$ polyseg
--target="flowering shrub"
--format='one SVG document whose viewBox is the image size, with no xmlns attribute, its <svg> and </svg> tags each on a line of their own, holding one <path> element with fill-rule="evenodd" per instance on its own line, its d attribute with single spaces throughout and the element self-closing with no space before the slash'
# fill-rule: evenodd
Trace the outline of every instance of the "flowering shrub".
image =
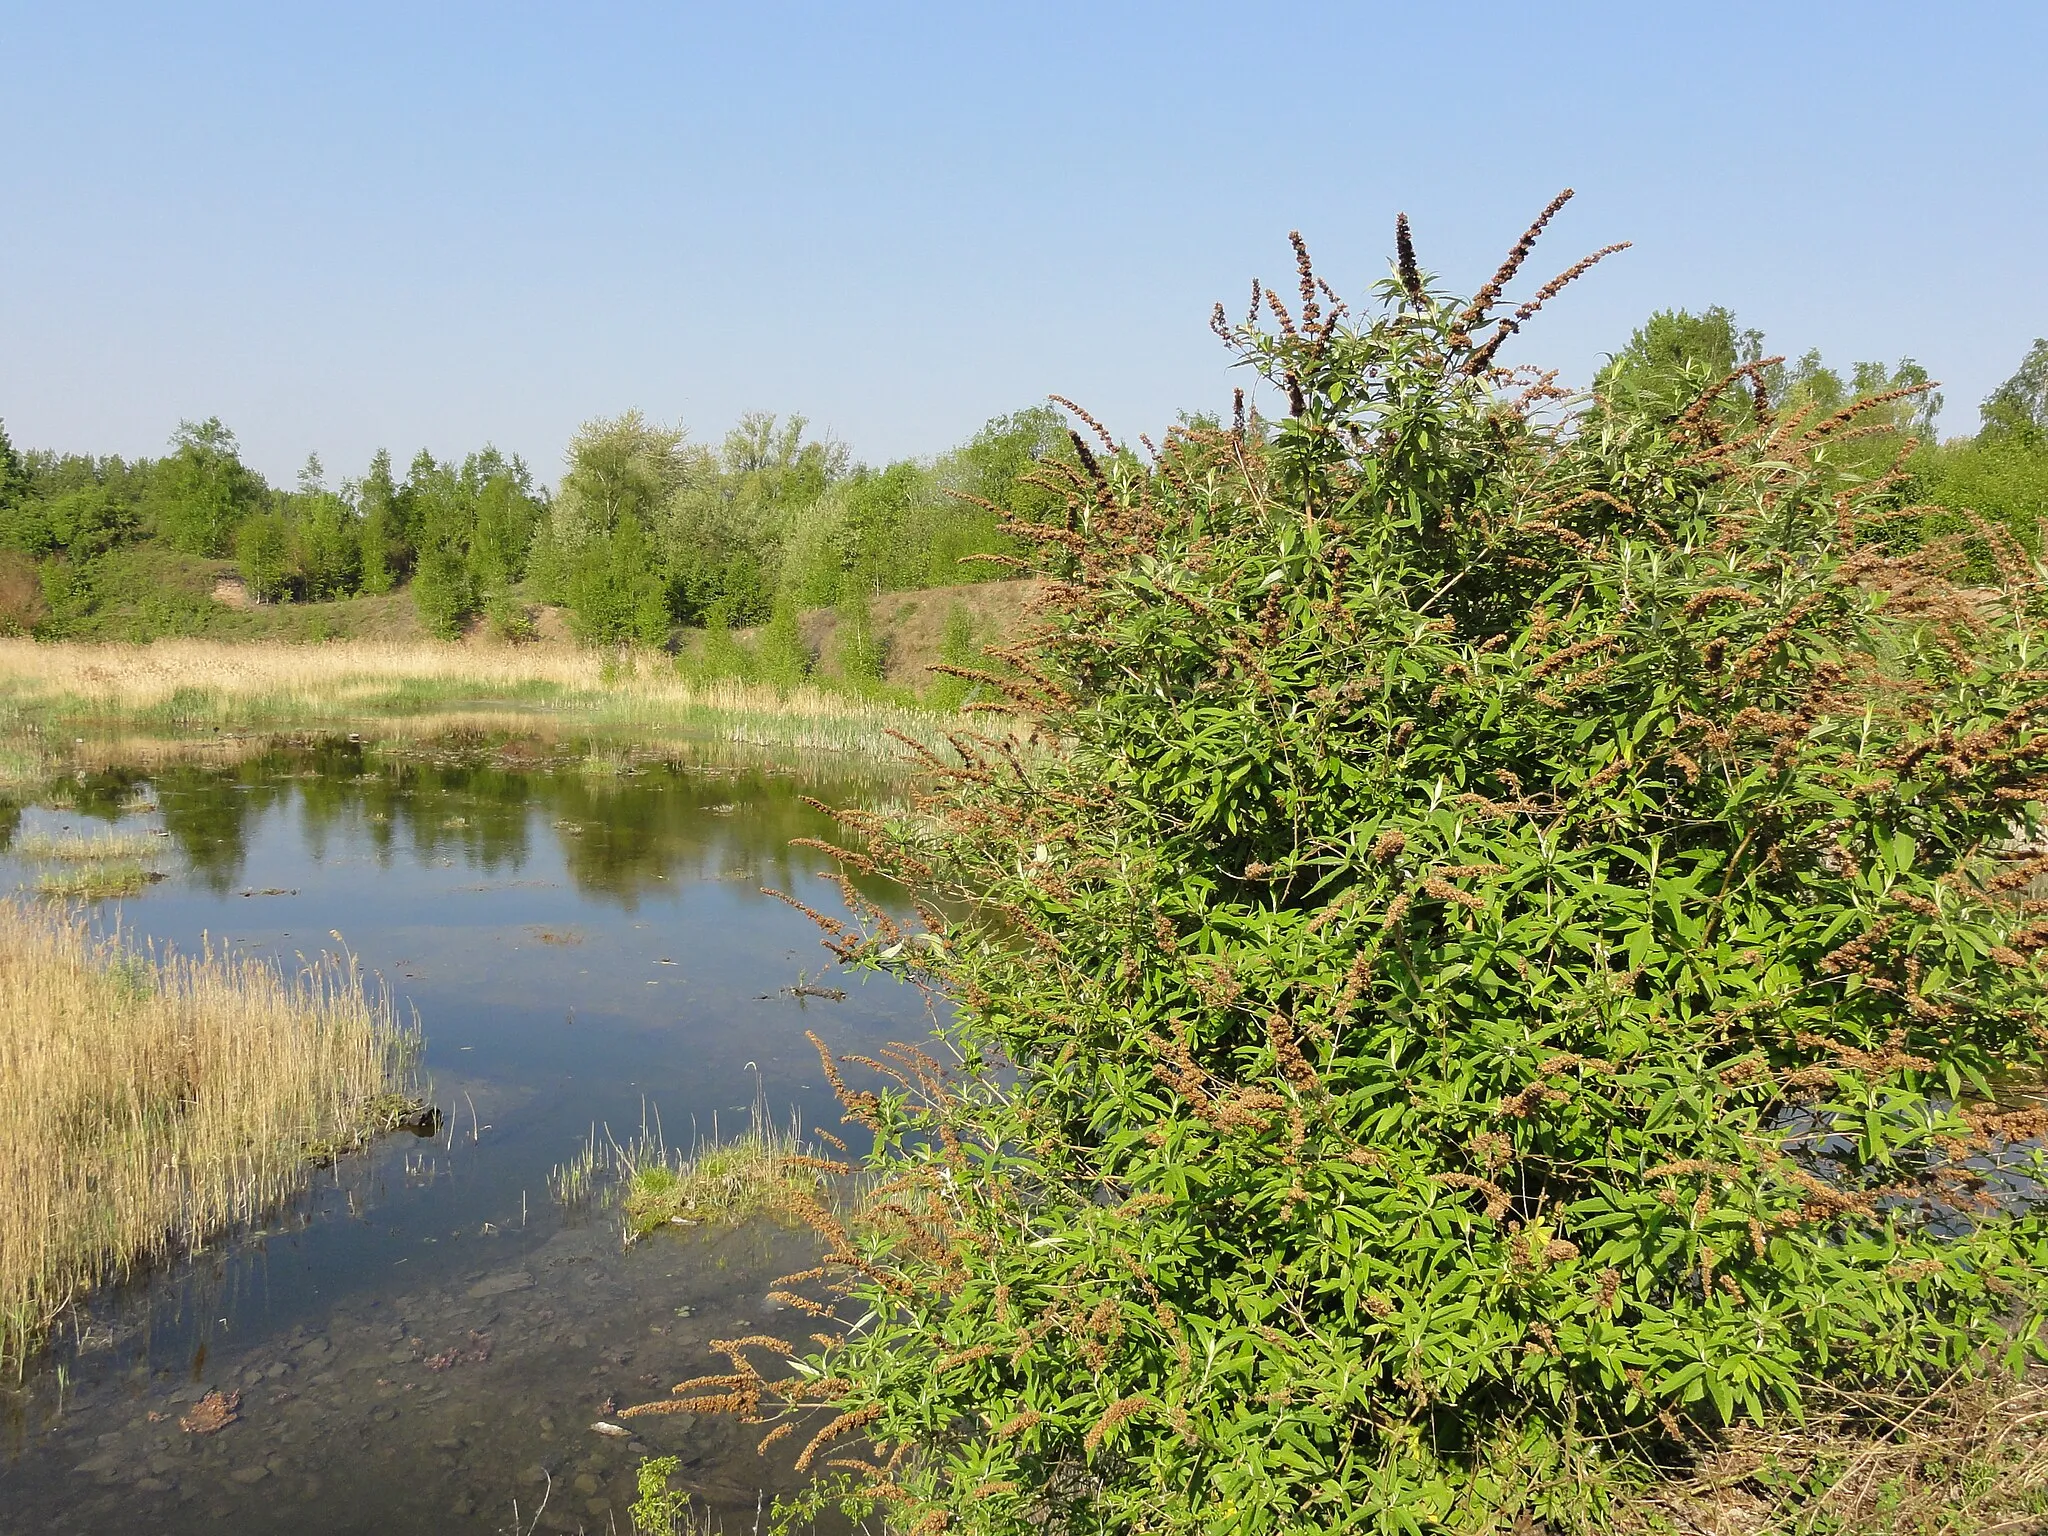
<svg viewBox="0 0 2048 1536">
<path fill-rule="evenodd" d="M 811 1209 L 833 1252 L 788 1290 L 824 1329 L 792 1375 L 760 1368 L 787 1340 L 729 1341 L 733 1368 L 659 1408 L 720 1407 L 775 1421 L 821 1489 L 911 1531 L 1473 1529 L 1580 1518 L 1627 1475 L 1734 1421 L 1794 1411 L 1814 1378 L 1913 1383 L 2021 1362 L 2048 1304 L 2048 1236 L 2018 1173 L 2047 1124 L 2023 1093 L 2045 1054 L 2036 822 L 2048 779 L 2048 675 L 2035 570 L 1995 528 L 1893 558 L 1869 530 L 1902 514 L 1893 477 L 1853 478 L 1834 453 L 1886 399 L 1778 417 L 1749 368 L 1670 420 L 1640 419 L 1499 364 L 1502 344 L 1592 258 L 1498 314 L 1551 208 L 1470 302 L 1430 287 L 1400 226 L 1398 263 L 1359 317 L 1300 258 L 1297 300 L 1254 286 L 1252 315 L 1217 331 L 1289 404 L 1284 419 L 1173 433 L 1155 454 L 1077 436 L 1063 517 L 1013 527 L 1043 552 L 1046 627 L 977 678 L 1033 724 L 1045 750 L 963 735 L 908 818 L 842 817 L 872 838 L 841 861 L 974 916 L 908 934 L 853 894 L 855 921 L 825 920 L 837 951 L 942 983 L 957 1004 L 952 1067 L 908 1048 L 864 1065 L 878 1092 L 826 1069 L 874 1140 L 875 1190 L 850 1220 Z M 1971 540 L 2005 577 L 1996 591 L 1950 585 Z"/>
</svg>

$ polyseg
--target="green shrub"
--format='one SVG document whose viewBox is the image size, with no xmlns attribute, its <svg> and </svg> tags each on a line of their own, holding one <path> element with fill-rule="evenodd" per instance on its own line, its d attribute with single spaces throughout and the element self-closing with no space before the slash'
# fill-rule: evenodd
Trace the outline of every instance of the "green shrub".
<svg viewBox="0 0 2048 1536">
<path fill-rule="evenodd" d="M 678 670 L 701 681 L 733 680 L 753 681 L 758 671 L 755 654 L 733 634 L 731 605 L 725 598 L 712 601 L 706 611 L 703 636 L 693 656 L 678 656 Z"/>
<path fill-rule="evenodd" d="M 189 557 L 161 547 L 134 544 L 85 560 L 52 559 L 43 563 L 40 572 L 49 612 L 35 630 L 39 638 L 144 641 L 164 636 L 202 634 L 228 613 L 211 595 L 216 582 L 228 569 L 218 562 Z"/>
<path fill-rule="evenodd" d="M 638 520 L 627 514 L 608 536 L 592 540 L 580 557 L 568 584 L 572 627 L 585 643 L 604 645 L 634 642 L 658 646 L 667 639 L 670 621 L 665 585 L 652 564 L 652 553 Z"/>
<path fill-rule="evenodd" d="M 802 684 L 810 673 L 812 660 L 800 630 L 794 598 L 788 591 L 777 595 L 769 621 L 759 635 L 756 651 L 759 672 L 763 680 L 784 691 Z"/>
<path fill-rule="evenodd" d="M 843 680 L 854 688 L 872 688 L 880 683 L 886 659 L 883 641 L 876 631 L 867 590 L 855 582 L 844 589 L 838 605 L 837 626 L 834 642 L 834 661 Z"/>
<path fill-rule="evenodd" d="M 500 593 L 489 601 L 486 610 L 491 632 L 495 638 L 511 643 L 524 643 L 534 641 L 539 635 L 532 609 L 509 593 Z"/>
<path fill-rule="evenodd" d="M 2004 528 L 2033 555 L 2041 550 L 2040 522 L 2048 515 L 2048 443 L 2027 440 L 2017 435 L 1986 434 L 1924 450 L 1912 460 L 1918 496 L 1936 508 L 1923 515 L 1920 532 L 1929 538 L 1968 530 L 1972 513 Z M 1981 541 L 1971 549 L 1973 578 L 1995 580 L 1995 563 Z"/>
<path fill-rule="evenodd" d="M 2007 1181 L 2043 1122 L 2013 1090 L 2038 1078 L 2048 1034 L 2038 963 L 2048 926 L 2024 910 L 2048 743 L 2039 595 L 2008 549 L 2004 595 L 1964 602 L 1934 574 L 1951 550 L 1888 559 L 1861 531 L 1886 488 L 1843 479 L 1825 449 L 1862 415 L 1809 413 L 1745 444 L 1705 408 L 1660 421 L 1580 403 L 1496 366 L 1496 351 L 1558 284 L 1505 319 L 1492 313 L 1527 244 L 1470 306 L 1428 288 L 1402 227 L 1398 273 L 1355 320 L 1302 263 L 1302 301 L 1274 330 L 1215 324 L 1291 408 L 1284 420 L 1178 433 L 1156 462 L 1084 447 L 1072 503 L 1037 532 L 1064 617 L 1004 693 L 1058 749 L 1030 758 L 988 741 L 851 869 L 887 868 L 929 897 L 931 934 L 909 935 L 869 907 L 831 939 L 844 958 L 906 969 L 951 991 L 956 1069 L 901 1051 L 874 1095 L 831 1076 L 853 1120 L 874 1128 L 877 1195 L 848 1223 L 814 1212 L 861 1323 L 790 1376 L 717 1378 L 757 1417 L 792 1418 L 804 1468 L 840 1458 L 818 1493 L 922 1531 L 1276 1531 L 1576 1528 L 1609 1493 L 1734 1423 L 1796 1411 L 1812 1381 L 1911 1387 L 2032 1356 L 2048 1296 L 2048 1233 Z"/>
<path fill-rule="evenodd" d="M 272 601 L 286 595 L 291 574 L 291 534 L 284 518 L 276 512 L 261 512 L 247 518 L 236 531 L 235 544 L 238 568 L 244 584 L 251 596 L 259 601 Z"/>
<path fill-rule="evenodd" d="M 444 639 L 457 639 L 468 619 L 476 612 L 476 594 L 459 551 L 448 547 L 424 550 L 420 555 L 412 583 L 412 596 L 422 624 L 431 634 Z"/>
<path fill-rule="evenodd" d="M 680 1467 L 680 1458 L 673 1455 L 647 1459 L 636 1471 L 637 1498 L 630 1510 L 635 1536 L 697 1536 L 701 1532 L 708 1536 L 711 1526 L 708 1514 L 701 1520 L 696 1516 L 693 1498 L 688 1492 L 671 1488 L 670 1481 Z"/>
<path fill-rule="evenodd" d="M 989 661 L 983 654 L 974 617 L 964 604 L 955 602 L 948 606 L 939 651 L 940 663 L 953 668 L 977 670 L 987 667 Z M 931 707 L 949 712 L 956 711 L 969 702 L 985 697 L 989 691 L 987 684 L 951 673 L 943 673 L 935 676 L 926 689 L 926 701 Z"/>
</svg>

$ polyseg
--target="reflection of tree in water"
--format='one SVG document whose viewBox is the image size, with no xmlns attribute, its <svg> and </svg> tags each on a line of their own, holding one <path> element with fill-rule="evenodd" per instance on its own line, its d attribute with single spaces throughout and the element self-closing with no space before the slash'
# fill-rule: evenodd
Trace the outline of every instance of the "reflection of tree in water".
<svg viewBox="0 0 2048 1536">
<path fill-rule="evenodd" d="M 226 769 L 181 764 L 162 769 L 153 777 L 164 825 L 194 881 L 217 894 L 225 894 L 239 882 L 247 853 L 248 827 L 257 816 L 286 800 L 291 786 L 280 770 L 279 754 L 270 754 Z"/>
<path fill-rule="evenodd" d="M 146 784 L 149 776 L 140 768 L 77 772 L 45 784 L 41 790 L 25 798 L 27 802 L 62 808 L 82 818 L 114 823 L 129 809 L 139 786 Z M 9 797 L 0 800 L 0 852 L 11 848 L 23 817 L 24 801 Z"/>
<path fill-rule="evenodd" d="M 553 774 L 535 785 L 535 796 L 561 835 L 566 868 L 580 892 L 613 897 L 630 909 L 644 892 L 672 888 L 676 879 L 744 876 L 748 885 L 788 886 L 826 861 L 814 851 L 790 848 L 790 839 L 801 836 L 835 838 L 834 823 L 802 802 L 803 794 L 829 802 L 856 797 L 855 786 L 799 782 L 788 774 L 762 769 L 704 771 L 677 764 L 655 764 L 629 775 Z"/>
<path fill-rule="evenodd" d="M 386 866 L 402 842 L 422 862 L 446 859 L 491 872 L 522 867 L 528 855 L 527 814 L 530 775 L 507 769 L 490 759 L 472 760 L 473 754 L 394 757 L 366 751 L 361 743 L 333 743 L 322 749 L 316 775 L 302 779 L 302 801 L 309 851 L 320 858 L 335 826 L 357 825 Z"/>
<path fill-rule="evenodd" d="M 872 800 L 873 786 L 761 767 L 707 769 L 681 762 L 642 763 L 627 771 L 616 761 L 551 759 L 528 743 L 467 738 L 443 741 L 400 755 L 339 739 L 276 750 L 229 768 L 171 767 L 154 776 L 165 825 L 198 883 L 223 894 L 241 879 L 252 819 L 296 795 L 309 853 L 320 859 L 337 837 L 365 839 L 385 866 L 403 849 L 423 862 L 447 859 L 493 874 L 525 867 L 536 820 L 559 840 L 569 876 L 579 891 L 633 907 L 644 892 L 673 890 L 676 879 L 744 877 L 747 885 L 792 886 L 826 862 L 816 851 L 789 848 L 795 836 L 847 840 L 826 817 L 802 803 L 803 794 L 831 803 Z M 142 775 L 104 775 L 89 794 L 110 816 L 133 792 Z M 893 907 L 894 888 L 876 885 L 869 893 Z"/>
<path fill-rule="evenodd" d="M 139 791 L 148 781 L 148 773 L 138 767 L 83 771 L 66 777 L 61 783 L 61 790 L 66 803 L 80 815 L 110 822 L 116 821 L 130 806 Z"/>
</svg>

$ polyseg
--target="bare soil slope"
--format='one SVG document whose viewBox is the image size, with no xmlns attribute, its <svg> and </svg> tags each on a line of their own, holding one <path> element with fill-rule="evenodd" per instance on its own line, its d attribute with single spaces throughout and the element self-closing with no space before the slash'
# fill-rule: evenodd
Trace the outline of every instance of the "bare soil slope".
<svg viewBox="0 0 2048 1536">
<path fill-rule="evenodd" d="M 929 668 L 938 661 L 948 615 L 957 605 L 974 619 L 978 643 L 1001 643 L 1020 631 L 1025 607 L 1040 585 L 1034 580 L 1015 580 L 876 594 L 869 605 L 884 652 L 884 681 L 921 691 L 934 680 Z M 820 609 L 800 616 L 801 631 L 822 676 L 838 676 L 836 654 L 840 615 L 833 609 Z"/>
</svg>

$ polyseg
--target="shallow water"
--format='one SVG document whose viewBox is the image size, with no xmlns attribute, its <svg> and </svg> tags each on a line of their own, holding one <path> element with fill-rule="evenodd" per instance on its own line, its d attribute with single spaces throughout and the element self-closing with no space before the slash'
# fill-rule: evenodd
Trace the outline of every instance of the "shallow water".
<svg viewBox="0 0 2048 1536">
<path fill-rule="evenodd" d="M 787 1466 L 755 1457 L 757 1429 L 710 1417 L 637 1418 L 631 1442 L 591 1432 L 605 1405 L 661 1397 L 680 1378 L 725 1367 L 705 1341 L 768 1325 L 770 1281 L 812 1261 L 809 1237 L 768 1225 L 663 1233 L 626 1251 L 611 1215 L 556 1207 L 547 1180 L 588 1139 L 658 1128 L 672 1146 L 744 1125 L 758 1084 L 778 1116 L 843 1131 L 804 1030 L 854 1052 L 931 1028 L 923 998 L 884 979 L 835 976 L 843 1003 L 790 995 L 828 961 L 809 920 L 757 889 L 772 885 L 830 911 L 838 898 L 791 836 L 833 836 L 831 823 L 798 797 L 871 803 L 890 786 L 816 771 L 592 754 L 534 741 L 472 739 L 393 754 L 343 740 L 283 747 L 227 767 L 176 767 L 73 779 L 11 817 L 9 832 L 160 832 L 166 881 L 95 914 L 140 941 L 229 946 L 293 963 L 344 942 L 425 1031 L 423 1069 L 445 1120 L 432 1138 L 400 1134 L 318 1176 L 307 1196 L 266 1224 L 83 1310 L 24 1387 L 0 1395 L 0 1531 L 487 1531 L 534 1524 L 539 1530 L 628 1529 L 633 1470 L 644 1453 L 681 1455 L 685 1486 L 746 1529 L 761 1493 L 791 1486 Z M 209 1436 L 182 1431 L 178 1419 L 213 1388 L 242 1392 L 239 1420 Z M 34 879 L 12 860 L 0 887 Z"/>
</svg>

